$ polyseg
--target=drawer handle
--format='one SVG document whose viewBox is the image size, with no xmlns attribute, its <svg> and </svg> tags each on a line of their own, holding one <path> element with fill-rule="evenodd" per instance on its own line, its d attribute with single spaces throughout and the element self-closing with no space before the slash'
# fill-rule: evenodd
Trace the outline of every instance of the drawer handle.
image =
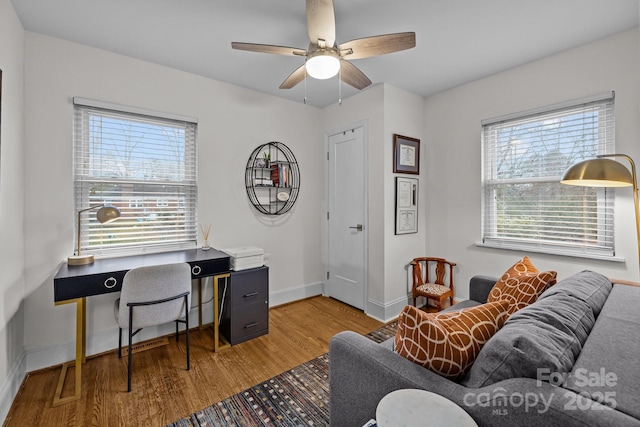
<svg viewBox="0 0 640 427">
<path fill-rule="evenodd" d="M 104 286 L 109 289 L 110 289 L 116 286 L 117 282 L 117 280 L 113 277 L 108 277 L 104 282 Z"/>
<path fill-rule="evenodd" d="M 256 322 L 249 324 L 243 327 L 246 329 L 248 329 L 258 326 L 258 323 L 254 323 Z"/>
<path fill-rule="evenodd" d="M 198 275 L 200 274 L 202 270 L 200 266 L 196 265 L 192 267 L 192 274 L 197 276 Z"/>
<path fill-rule="evenodd" d="M 246 298 L 253 297 L 258 295 L 258 292 L 253 292 L 251 293 L 246 294 L 242 297 Z"/>
</svg>

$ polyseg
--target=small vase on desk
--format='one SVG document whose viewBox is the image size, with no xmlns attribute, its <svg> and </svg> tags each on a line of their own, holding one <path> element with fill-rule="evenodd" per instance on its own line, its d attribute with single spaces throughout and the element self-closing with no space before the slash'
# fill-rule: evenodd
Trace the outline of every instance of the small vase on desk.
<svg viewBox="0 0 640 427">
<path fill-rule="evenodd" d="M 200 228 L 202 232 L 204 241 L 202 246 L 202 250 L 209 250 L 210 248 L 208 239 L 210 234 L 211 226 L 210 224 L 206 226 L 200 225 Z"/>
</svg>

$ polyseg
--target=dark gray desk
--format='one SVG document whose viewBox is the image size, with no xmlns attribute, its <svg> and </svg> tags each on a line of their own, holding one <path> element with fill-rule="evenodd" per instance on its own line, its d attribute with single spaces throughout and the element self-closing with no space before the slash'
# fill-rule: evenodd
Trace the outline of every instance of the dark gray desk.
<svg viewBox="0 0 640 427">
<path fill-rule="evenodd" d="M 129 270 L 137 267 L 186 262 L 190 264 L 193 279 L 198 279 L 199 297 L 199 307 L 202 303 L 202 296 L 201 277 L 213 276 L 214 288 L 214 322 L 214 351 L 220 350 L 218 287 L 220 278 L 228 278 L 230 274 L 230 256 L 213 248 L 206 251 L 199 249 L 189 249 L 180 251 L 130 256 L 96 260 L 93 264 L 78 266 L 69 266 L 64 262 L 54 277 L 54 300 L 56 305 L 76 303 L 76 356 L 75 361 L 64 363 L 54 397 L 53 407 L 72 401 L 80 399 L 81 391 L 81 366 L 86 360 L 86 297 L 121 291 L 123 277 Z M 62 389 L 68 368 L 75 365 L 75 392 L 73 396 L 61 397 Z M 199 323 L 202 327 L 202 313 L 199 309 Z"/>
<path fill-rule="evenodd" d="M 57 303 L 68 300 L 90 296 L 121 291 L 123 277 L 129 270 L 137 267 L 186 262 L 192 266 L 192 279 L 229 273 L 230 269 L 230 256 L 213 248 L 206 251 L 199 249 L 190 249 L 179 251 L 120 257 L 97 260 L 92 264 L 77 266 L 69 266 L 65 263 L 60 267 L 54 278 L 54 301 Z"/>
</svg>

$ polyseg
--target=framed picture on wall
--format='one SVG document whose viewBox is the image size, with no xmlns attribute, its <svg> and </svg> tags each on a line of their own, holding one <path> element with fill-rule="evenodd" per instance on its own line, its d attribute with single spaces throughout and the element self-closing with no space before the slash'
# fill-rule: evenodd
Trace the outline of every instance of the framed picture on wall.
<svg viewBox="0 0 640 427">
<path fill-rule="evenodd" d="M 419 148 L 420 140 L 396 134 L 394 134 L 394 162 L 393 173 L 419 174 Z"/>
<path fill-rule="evenodd" d="M 418 229 L 418 178 L 410 178 L 396 177 L 395 224 L 395 235 L 417 233 Z"/>
</svg>

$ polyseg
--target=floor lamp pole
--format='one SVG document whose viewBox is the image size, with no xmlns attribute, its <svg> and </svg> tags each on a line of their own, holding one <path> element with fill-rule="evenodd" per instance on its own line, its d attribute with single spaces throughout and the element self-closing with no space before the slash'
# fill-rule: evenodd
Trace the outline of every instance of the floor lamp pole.
<svg viewBox="0 0 640 427">
<path fill-rule="evenodd" d="M 638 189 L 636 173 L 635 165 L 633 161 L 630 157 L 626 156 L 629 161 L 631 165 L 633 182 L 634 206 L 635 210 L 635 214 L 637 237 L 638 250 L 639 264 L 640 268 L 640 211 L 638 195 Z"/>
<path fill-rule="evenodd" d="M 639 267 L 640 269 L 640 209 L 638 195 L 638 188 L 636 171 L 635 164 L 633 160 L 630 156 L 623 154 L 611 154 L 609 155 L 599 155 L 598 158 L 611 157 L 622 157 L 626 159 L 630 163 L 631 167 L 632 180 L 634 200 L 635 217 L 637 237 L 637 244 Z"/>
</svg>

